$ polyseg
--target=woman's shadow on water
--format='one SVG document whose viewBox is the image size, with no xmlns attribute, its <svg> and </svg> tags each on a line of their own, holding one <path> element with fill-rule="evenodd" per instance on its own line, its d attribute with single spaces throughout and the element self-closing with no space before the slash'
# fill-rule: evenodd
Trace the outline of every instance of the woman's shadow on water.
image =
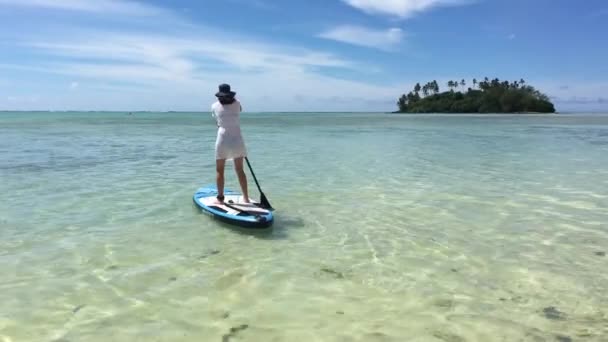
<svg viewBox="0 0 608 342">
<path fill-rule="evenodd" d="M 305 227 L 305 221 L 299 217 L 292 217 L 285 214 L 279 214 L 275 215 L 273 224 L 267 228 L 243 228 L 205 215 L 200 208 L 193 204 L 192 207 L 195 212 L 211 220 L 219 226 L 223 228 L 229 229 L 239 234 L 243 235 L 252 236 L 260 239 L 269 240 L 278 240 L 287 239 L 291 230 Z"/>
<path fill-rule="evenodd" d="M 277 215 L 272 226 L 264 229 L 258 229 L 242 228 L 222 222 L 220 224 L 229 228 L 239 234 L 251 236 L 261 239 L 268 240 L 281 240 L 289 238 L 289 232 L 295 229 L 306 227 L 305 226 L 304 220 L 298 217 L 285 217 Z"/>
</svg>

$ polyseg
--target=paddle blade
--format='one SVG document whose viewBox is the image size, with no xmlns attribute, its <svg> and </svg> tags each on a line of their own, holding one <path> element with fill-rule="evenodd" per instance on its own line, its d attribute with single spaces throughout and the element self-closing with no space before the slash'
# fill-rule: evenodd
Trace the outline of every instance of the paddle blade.
<svg viewBox="0 0 608 342">
<path fill-rule="evenodd" d="M 264 193 L 261 193 L 260 205 L 265 209 L 272 210 L 270 211 L 274 210 L 270 204 Z"/>
</svg>

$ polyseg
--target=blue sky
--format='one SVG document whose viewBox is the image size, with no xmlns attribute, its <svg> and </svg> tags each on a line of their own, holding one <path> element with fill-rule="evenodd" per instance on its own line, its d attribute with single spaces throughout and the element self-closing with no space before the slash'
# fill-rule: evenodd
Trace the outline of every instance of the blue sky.
<svg viewBox="0 0 608 342">
<path fill-rule="evenodd" d="M 0 110 L 182 110 L 207 111 L 219 83 L 230 83 L 248 111 L 386 111 L 396 109 L 395 102 L 399 95 L 410 90 L 415 83 L 436 80 L 443 86 L 449 80 L 491 77 L 513 80 L 524 79 L 552 97 L 559 111 L 608 111 L 608 3 L 604 0 L 366 0 L 177 0 L 173 1 L 91 0 L 0 0 Z"/>
</svg>

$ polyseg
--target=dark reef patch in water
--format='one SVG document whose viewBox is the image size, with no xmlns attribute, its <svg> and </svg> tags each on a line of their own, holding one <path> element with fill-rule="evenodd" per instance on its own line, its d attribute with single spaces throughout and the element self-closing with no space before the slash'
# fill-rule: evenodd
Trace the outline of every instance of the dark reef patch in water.
<svg viewBox="0 0 608 342">
<path fill-rule="evenodd" d="M 467 341 L 462 337 L 448 332 L 437 331 L 434 331 L 432 335 L 438 339 L 439 339 L 446 342 L 463 342 Z"/>
<path fill-rule="evenodd" d="M 243 324 L 237 327 L 233 327 L 231 328 L 229 333 L 223 335 L 222 340 L 222 342 L 229 342 L 231 338 L 232 338 L 236 337 L 239 333 L 240 332 L 245 330 L 249 327 L 247 324 Z"/>
<path fill-rule="evenodd" d="M 198 257 L 199 260 L 202 260 L 207 258 L 211 256 L 220 254 L 222 252 L 219 250 L 211 250 Z"/>
<path fill-rule="evenodd" d="M 338 279 L 344 279 L 345 277 L 343 273 L 326 267 L 324 267 L 319 270 L 325 274 L 328 274 L 333 276 Z"/>
<path fill-rule="evenodd" d="M 86 304 L 83 304 L 79 305 L 72 310 L 72 311 L 75 315 L 77 313 L 86 306 Z"/>
<path fill-rule="evenodd" d="M 546 318 L 552 320 L 565 320 L 567 316 L 565 316 L 567 315 L 556 308 L 552 306 L 551 307 L 547 307 L 543 309 L 543 313 Z"/>
<path fill-rule="evenodd" d="M 449 299 L 438 299 L 433 302 L 433 305 L 440 308 L 446 309 L 450 309 L 454 307 L 455 306 L 455 302 L 453 300 Z"/>
</svg>

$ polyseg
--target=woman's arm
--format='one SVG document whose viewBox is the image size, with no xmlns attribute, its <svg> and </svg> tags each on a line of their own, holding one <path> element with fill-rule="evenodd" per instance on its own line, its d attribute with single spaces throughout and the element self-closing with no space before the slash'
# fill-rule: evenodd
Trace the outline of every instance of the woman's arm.
<svg viewBox="0 0 608 342">
<path fill-rule="evenodd" d="M 214 119 L 217 127 L 219 127 L 218 117 L 217 116 L 215 110 L 215 108 L 212 104 L 211 111 L 211 115 L 213 119 Z"/>
</svg>

